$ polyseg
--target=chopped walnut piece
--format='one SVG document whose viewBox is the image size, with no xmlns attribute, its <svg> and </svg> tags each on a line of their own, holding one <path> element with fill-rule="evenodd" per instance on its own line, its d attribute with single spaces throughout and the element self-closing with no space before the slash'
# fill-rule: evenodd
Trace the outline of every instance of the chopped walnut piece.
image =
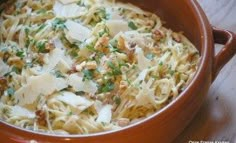
<svg viewBox="0 0 236 143">
<path fill-rule="evenodd" d="M 181 36 L 180 35 L 176 33 L 172 33 L 172 37 L 176 42 L 180 43 L 181 41 Z"/>
<path fill-rule="evenodd" d="M 99 51 L 106 53 L 109 52 L 109 48 L 107 48 L 109 43 L 109 37 L 105 36 L 104 36 L 99 39 L 98 40 L 96 43 L 94 48 Z"/>
<path fill-rule="evenodd" d="M 0 95 L 4 94 L 3 93 L 7 88 L 7 82 L 6 78 L 2 77 L 0 77 Z"/>
<path fill-rule="evenodd" d="M 164 32 L 160 31 L 162 30 L 156 29 L 154 30 L 153 30 L 152 34 L 152 38 L 156 40 L 157 41 L 161 40 L 165 35 L 164 36 Z"/>
<path fill-rule="evenodd" d="M 121 90 L 125 90 L 128 86 L 128 83 L 125 81 L 120 81 L 119 89 Z"/>
<path fill-rule="evenodd" d="M 49 52 L 53 50 L 55 48 L 53 43 L 51 42 L 47 43 L 45 45 L 45 50 Z"/>
<path fill-rule="evenodd" d="M 96 61 L 90 61 L 86 63 L 85 67 L 89 70 L 96 69 L 97 68 L 97 64 Z"/>
<path fill-rule="evenodd" d="M 15 57 L 10 57 L 7 61 L 8 64 L 10 65 L 14 65 L 19 68 L 22 68 L 24 66 L 24 62 L 23 61 L 20 57 L 14 56 Z"/>
<path fill-rule="evenodd" d="M 47 124 L 46 117 L 46 113 L 42 110 L 37 110 L 35 113 L 37 117 L 37 123 L 42 126 L 46 126 Z"/>
<path fill-rule="evenodd" d="M 82 69 L 86 66 L 86 62 L 85 61 L 80 64 L 76 65 L 75 66 L 75 70 L 79 72 L 83 70 Z"/>
<path fill-rule="evenodd" d="M 125 45 L 125 41 L 123 37 L 121 35 L 118 39 L 118 41 L 117 45 L 118 49 L 122 50 L 126 50 L 127 49 Z"/>
<path fill-rule="evenodd" d="M 118 121 L 117 122 L 120 127 L 124 127 L 128 125 L 129 125 L 130 121 L 128 118 L 120 118 L 116 120 Z"/>
<path fill-rule="evenodd" d="M 15 9 L 15 5 L 8 4 L 5 9 L 5 14 L 10 15 L 14 12 Z"/>
</svg>

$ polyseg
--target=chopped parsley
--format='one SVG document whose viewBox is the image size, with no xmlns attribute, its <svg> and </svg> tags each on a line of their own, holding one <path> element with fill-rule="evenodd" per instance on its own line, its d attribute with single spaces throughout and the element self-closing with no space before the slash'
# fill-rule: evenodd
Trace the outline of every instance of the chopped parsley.
<svg viewBox="0 0 236 143">
<path fill-rule="evenodd" d="M 93 72 L 94 71 L 85 69 L 81 72 L 84 74 L 83 79 L 83 81 L 88 80 L 92 80 L 93 78 Z"/>
<path fill-rule="evenodd" d="M 65 24 L 65 20 L 59 18 L 55 18 L 53 22 L 52 21 L 52 26 L 53 30 L 58 30 L 66 28 L 65 27 L 64 22 Z"/>
<path fill-rule="evenodd" d="M 111 71 L 111 75 L 117 76 L 115 75 L 121 75 L 122 73 L 120 67 L 121 66 L 116 66 L 115 64 L 110 61 L 107 62 L 108 67 L 113 71 Z"/>
<path fill-rule="evenodd" d="M 163 62 L 161 60 L 159 63 L 159 66 L 163 66 Z"/>
<path fill-rule="evenodd" d="M 24 51 L 17 51 L 16 56 L 21 57 L 19 58 L 24 58 L 25 54 L 24 56 Z"/>
<path fill-rule="evenodd" d="M 36 12 L 38 14 L 45 14 L 46 13 L 46 9 L 41 9 Z"/>
<path fill-rule="evenodd" d="M 106 27 L 103 29 L 99 32 L 98 31 L 98 36 L 101 37 L 105 35 L 107 35 L 108 37 L 109 33 L 109 29 Z"/>
<path fill-rule="evenodd" d="M 116 104 L 116 105 L 120 105 L 121 101 L 121 98 L 119 96 L 115 96 L 114 99 L 113 99 Z"/>
<path fill-rule="evenodd" d="M 39 27 L 36 31 L 37 34 L 39 32 L 46 27 L 46 24 L 43 24 L 39 26 Z"/>
<path fill-rule="evenodd" d="M 55 71 L 55 76 L 58 78 L 65 78 L 65 76 L 59 71 Z"/>
<path fill-rule="evenodd" d="M 150 53 L 146 55 L 146 58 L 150 60 L 154 60 L 152 59 L 156 56 L 152 53 Z"/>
<path fill-rule="evenodd" d="M 11 70 L 11 72 L 16 72 L 14 73 L 18 74 L 20 73 L 20 69 L 14 66 L 13 66 Z"/>
<path fill-rule="evenodd" d="M 24 29 L 26 36 L 28 36 L 30 32 L 29 28 L 25 27 L 27 28 Z"/>
<path fill-rule="evenodd" d="M 130 21 L 128 24 L 129 28 L 131 28 L 133 30 L 137 30 L 138 28 L 135 24 L 134 22 Z"/>
<path fill-rule="evenodd" d="M 15 92 L 16 91 L 12 88 L 8 88 L 7 90 L 7 94 L 10 96 L 13 96 Z"/>
<path fill-rule="evenodd" d="M 45 47 L 46 43 L 45 41 L 39 41 L 37 42 L 36 43 L 36 47 L 39 53 L 45 53 L 46 51 Z"/>
<path fill-rule="evenodd" d="M 72 111 L 68 112 L 67 116 L 68 115 L 69 116 L 73 115 L 73 112 Z"/>
<path fill-rule="evenodd" d="M 176 71 L 174 70 L 170 70 L 169 73 L 172 77 L 174 75 Z"/>
<path fill-rule="evenodd" d="M 100 93 L 104 93 L 112 91 L 115 87 L 114 83 L 113 82 L 109 80 L 110 81 L 108 81 L 99 87 L 99 91 Z"/>
</svg>

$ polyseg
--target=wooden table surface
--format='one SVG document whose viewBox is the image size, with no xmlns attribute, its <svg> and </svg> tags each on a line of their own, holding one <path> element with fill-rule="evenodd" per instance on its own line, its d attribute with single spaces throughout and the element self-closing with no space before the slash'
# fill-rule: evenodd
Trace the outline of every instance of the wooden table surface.
<svg viewBox="0 0 236 143">
<path fill-rule="evenodd" d="M 198 141 L 201 143 L 205 143 L 200 141 L 227 141 L 227 143 L 236 143 L 236 56 L 234 56 L 232 60 L 224 67 L 212 85 L 210 89 L 206 100 L 199 112 L 193 120 L 180 136 L 173 143 L 191 143 L 191 141 Z M 198 1 L 206 13 L 212 25 L 214 26 L 232 31 L 236 33 L 236 0 L 198 0 Z M 220 50 L 220 45 L 216 45 L 216 51 Z"/>
</svg>

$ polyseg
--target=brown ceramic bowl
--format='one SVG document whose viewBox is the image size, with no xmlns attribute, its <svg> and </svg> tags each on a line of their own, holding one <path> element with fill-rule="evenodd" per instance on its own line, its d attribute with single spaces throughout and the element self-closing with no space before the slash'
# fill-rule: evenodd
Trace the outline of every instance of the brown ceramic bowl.
<svg viewBox="0 0 236 143">
<path fill-rule="evenodd" d="M 184 31 L 184 33 L 194 44 L 200 52 L 201 56 L 201 62 L 194 78 L 187 88 L 185 89 L 177 99 L 158 112 L 136 124 L 124 128 L 120 130 L 86 135 L 60 136 L 43 134 L 30 131 L 19 128 L 0 121 L 0 143 L 25 142 L 29 142 L 30 140 L 34 140 L 38 142 L 53 142 L 58 143 L 62 142 L 91 143 L 167 143 L 173 141 L 183 130 L 186 126 L 193 118 L 197 111 L 198 111 L 204 100 L 211 84 L 220 70 L 234 55 L 236 51 L 236 37 L 233 33 L 223 30 L 212 28 L 207 19 L 203 11 L 195 0 L 127 0 L 122 0 L 126 2 L 131 2 L 149 11 L 157 13 L 167 24 L 166 26 L 176 31 Z M 225 45 L 218 55 L 214 57 L 214 43 L 219 43 Z"/>
</svg>

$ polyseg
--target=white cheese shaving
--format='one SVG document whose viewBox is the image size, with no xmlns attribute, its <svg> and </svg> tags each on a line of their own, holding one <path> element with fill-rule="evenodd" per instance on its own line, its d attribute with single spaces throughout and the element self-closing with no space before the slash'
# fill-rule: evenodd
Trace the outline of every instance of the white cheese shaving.
<svg viewBox="0 0 236 143">
<path fill-rule="evenodd" d="M 155 93 L 154 89 L 152 89 L 150 88 L 153 81 L 153 79 L 150 79 L 147 84 L 145 81 L 141 83 L 142 91 L 141 89 L 136 97 L 136 101 L 137 101 L 136 105 L 139 106 L 144 106 L 151 103 L 155 108 L 156 103 L 155 102 Z"/>
<path fill-rule="evenodd" d="M 62 59 L 60 59 L 56 66 L 56 67 L 59 71 L 63 73 L 67 73 L 71 68 L 71 66 L 66 62 Z"/>
<path fill-rule="evenodd" d="M 66 4 L 66 5 L 60 2 L 56 1 L 53 8 L 54 14 L 57 16 L 55 17 L 64 18 L 75 18 L 80 16 L 84 14 L 85 14 L 86 10 L 86 8 L 80 6 L 75 3 Z"/>
<path fill-rule="evenodd" d="M 140 70 L 143 70 L 149 68 L 147 67 L 151 67 L 151 61 L 144 56 L 144 53 L 142 49 L 136 46 L 135 50 L 136 48 L 135 53 L 137 54 L 138 66 Z"/>
<path fill-rule="evenodd" d="M 94 103 L 90 101 L 84 97 L 78 96 L 71 92 L 63 92 L 57 96 L 56 95 L 56 99 L 57 99 L 63 102 L 72 106 L 73 107 L 77 108 L 81 111 L 85 110 L 86 109 L 92 105 Z"/>
<path fill-rule="evenodd" d="M 82 91 L 87 93 L 94 94 L 96 93 L 98 88 L 97 89 L 97 84 L 90 80 L 87 80 L 83 81 L 83 78 L 79 76 L 76 74 L 71 74 L 68 78 L 68 84 L 76 91 Z"/>
<path fill-rule="evenodd" d="M 10 70 L 9 66 L 5 64 L 2 60 L 1 58 L 0 61 L 0 76 L 3 76 L 10 71 Z"/>
<path fill-rule="evenodd" d="M 110 104 L 103 106 L 98 115 L 98 117 L 96 121 L 100 123 L 110 123 L 111 122 L 112 114 L 112 110 L 111 112 L 112 108 L 112 105 L 108 105 Z"/>
<path fill-rule="evenodd" d="M 68 30 L 65 30 L 66 37 L 69 41 L 73 43 L 73 42 L 78 41 L 82 42 L 89 38 L 91 35 L 91 30 L 88 28 L 78 23 L 71 20 L 67 20 L 65 23 L 65 25 L 67 29 Z"/>
<path fill-rule="evenodd" d="M 39 96 L 45 95 L 49 95 L 53 93 L 54 91 L 58 91 L 67 87 L 66 81 L 61 80 L 63 79 L 57 78 L 47 73 L 37 76 L 33 76 L 28 79 L 27 84 L 23 86 L 15 92 L 15 98 L 18 102 L 19 106 L 20 105 L 32 104 L 35 100 L 36 101 Z"/>
<path fill-rule="evenodd" d="M 109 20 L 105 22 L 107 23 L 106 24 L 110 32 L 110 35 L 113 37 L 119 33 L 120 32 L 125 32 L 129 30 L 128 24 L 129 23 L 123 20 Z"/>
<path fill-rule="evenodd" d="M 146 77 L 149 71 L 148 69 L 145 69 L 141 72 L 140 73 L 137 79 L 140 81 L 143 81 Z"/>
<path fill-rule="evenodd" d="M 45 65 L 44 63 L 43 70 L 45 71 L 49 71 L 47 72 L 54 70 L 52 69 L 58 68 L 59 71 L 65 72 L 69 70 L 70 68 L 71 70 L 72 64 L 72 59 L 68 56 L 66 56 L 64 50 L 57 48 L 54 49 L 54 50 L 49 53 L 49 55 L 44 57 Z"/>
<path fill-rule="evenodd" d="M 31 119 L 35 118 L 35 113 L 30 111 L 27 109 L 17 105 L 15 107 L 14 105 L 11 109 L 11 110 L 10 114 L 13 116 L 17 116 L 22 117 L 33 118 Z"/>
</svg>

